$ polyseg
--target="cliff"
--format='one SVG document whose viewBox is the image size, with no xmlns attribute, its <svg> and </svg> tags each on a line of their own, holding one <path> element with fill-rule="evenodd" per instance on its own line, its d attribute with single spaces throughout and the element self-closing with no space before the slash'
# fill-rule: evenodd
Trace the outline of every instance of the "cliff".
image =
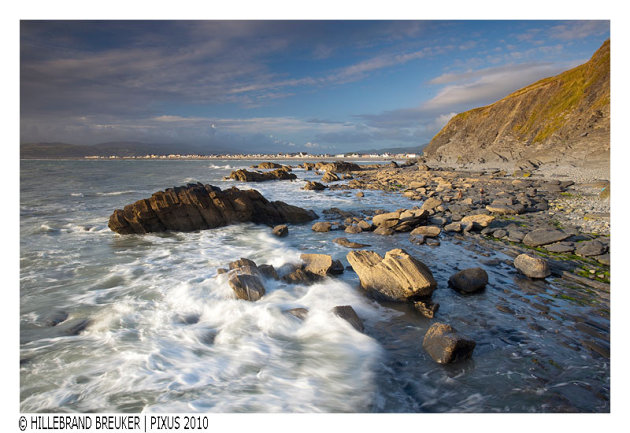
<svg viewBox="0 0 630 433">
<path fill-rule="evenodd" d="M 610 40 L 606 40 L 588 62 L 553 77 L 543 79 L 511 94 L 495 103 L 458 114 L 436 135 L 425 149 L 424 154 L 428 159 L 451 164 L 513 162 L 530 160 L 539 163 L 551 163 L 579 165 L 590 164 L 609 164 L 610 142 Z"/>
</svg>

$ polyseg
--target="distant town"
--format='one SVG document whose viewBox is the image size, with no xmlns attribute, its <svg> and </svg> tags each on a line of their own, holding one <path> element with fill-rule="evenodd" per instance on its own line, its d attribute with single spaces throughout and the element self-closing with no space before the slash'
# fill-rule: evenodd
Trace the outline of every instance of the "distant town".
<svg viewBox="0 0 630 433">
<path fill-rule="evenodd" d="M 396 154 L 392 153 L 370 154 L 344 153 L 346 154 L 319 154 L 315 155 L 307 153 L 300 152 L 296 153 L 258 154 L 226 154 L 210 155 L 188 154 L 170 154 L 166 155 L 150 154 L 139 156 L 119 156 L 117 155 L 103 156 L 94 155 L 82 157 L 85 159 L 203 159 L 250 159 L 254 160 L 265 159 L 338 159 L 342 158 L 347 159 L 402 159 L 417 158 L 419 155 L 415 153 L 400 153 Z"/>
</svg>

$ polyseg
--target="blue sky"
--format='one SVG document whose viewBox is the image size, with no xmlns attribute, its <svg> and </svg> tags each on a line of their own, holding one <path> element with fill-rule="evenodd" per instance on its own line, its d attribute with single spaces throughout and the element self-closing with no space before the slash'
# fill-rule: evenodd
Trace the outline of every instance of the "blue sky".
<svg viewBox="0 0 630 433">
<path fill-rule="evenodd" d="M 426 144 L 455 113 L 491 103 L 526 85 L 586 62 L 610 34 L 609 21 L 496 21 L 21 21 L 20 32 L 21 142 L 60 141 L 78 144 L 93 144 L 108 141 L 132 141 L 199 145 L 208 151 L 291 152 L 334 153 L 358 150 Z"/>
</svg>

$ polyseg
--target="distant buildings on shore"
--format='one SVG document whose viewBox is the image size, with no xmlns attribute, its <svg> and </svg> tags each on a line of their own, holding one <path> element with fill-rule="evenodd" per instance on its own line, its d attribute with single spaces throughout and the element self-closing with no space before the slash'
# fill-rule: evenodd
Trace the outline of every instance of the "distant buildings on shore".
<svg viewBox="0 0 630 433">
<path fill-rule="evenodd" d="M 225 154 L 215 155 L 175 154 L 163 155 L 149 154 L 141 156 L 119 156 L 115 155 L 107 156 L 98 156 L 96 155 L 83 157 L 86 159 L 202 159 L 256 159 L 323 159 L 340 158 L 363 159 L 394 159 L 415 158 L 420 155 L 414 153 L 394 154 L 389 153 L 375 154 L 361 154 L 351 153 L 331 155 L 332 154 L 323 154 L 313 155 L 306 153 L 299 152 L 299 153 L 258 154 Z"/>
</svg>

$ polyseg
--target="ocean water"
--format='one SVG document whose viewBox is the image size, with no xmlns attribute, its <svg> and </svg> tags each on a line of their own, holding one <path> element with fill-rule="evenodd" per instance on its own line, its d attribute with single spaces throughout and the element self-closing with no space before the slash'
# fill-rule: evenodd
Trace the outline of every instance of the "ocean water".
<svg viewBox="0 0 630 433">
<path fill-rule="evenodd" d="M 355 191 L 302 191 L 306 179 L 318 179 L 312 172 L 294 169 L 300 180 L 245 184 L 221 179 L 235 169 L 247 167 L 258 161 L 153 161 L 149 160 L 21 161 L 20 228 L 20 407 L 23 412 L 577 412 L 609 412 L 610 362 L 592 347 L 607 347 L 609 339 L 609 294 L 553 280 L 532 281 L 517 275 L 507 255 L 447 237 L 439 247 L 411 244 L 406 233 L 387 237 L 372 234 L 314 233 L 309 224 L 290 225 L 288 238 L 274 238 L 269 227 L 246 224 L 190 233 L 118 235 L 106 228 L 111 211 L 165 188 L 198 181 L 222 187 L 256 188 L 267 198 L 313 209 L 325 220 L 324 209 L 335 207 L 348 211 L 407 208 L 418 204 L 396 194 L 365 190 L 365 198 L 355 198 Z M 393 248 L 403 248 L 430 267 L 439 285 L 432 298 L 441 305 L 435 320 L 425 319 L 405 305 L 379 303 L 365 296 L 353 271 L 308 287 L 266 280 L 267 295 L 255 303 L 237 300 L 218 269 L 241 257 L 278 267 L 299 261 L 300 254 L 307 252 L 330 254 L 347 265 L 347 250 L 331 241 L 340 235 L 365 244 L 381 254 Z M 448 366 L 436 365 L 421 347 L 424 334 L 434 320 L 444 321 L 477 342 L 472 360 Z M 448 277 L 458 270 L 479 265 L 489 272 L 489 285 L 482 294 L 462 296 L 447 287 Z M 329 312 L 336 305 L 351 305 L 364 322 L 365 334 Z M 281 311 L 299 306 L 311 311 L 303 322 Z"/>
</svg>

